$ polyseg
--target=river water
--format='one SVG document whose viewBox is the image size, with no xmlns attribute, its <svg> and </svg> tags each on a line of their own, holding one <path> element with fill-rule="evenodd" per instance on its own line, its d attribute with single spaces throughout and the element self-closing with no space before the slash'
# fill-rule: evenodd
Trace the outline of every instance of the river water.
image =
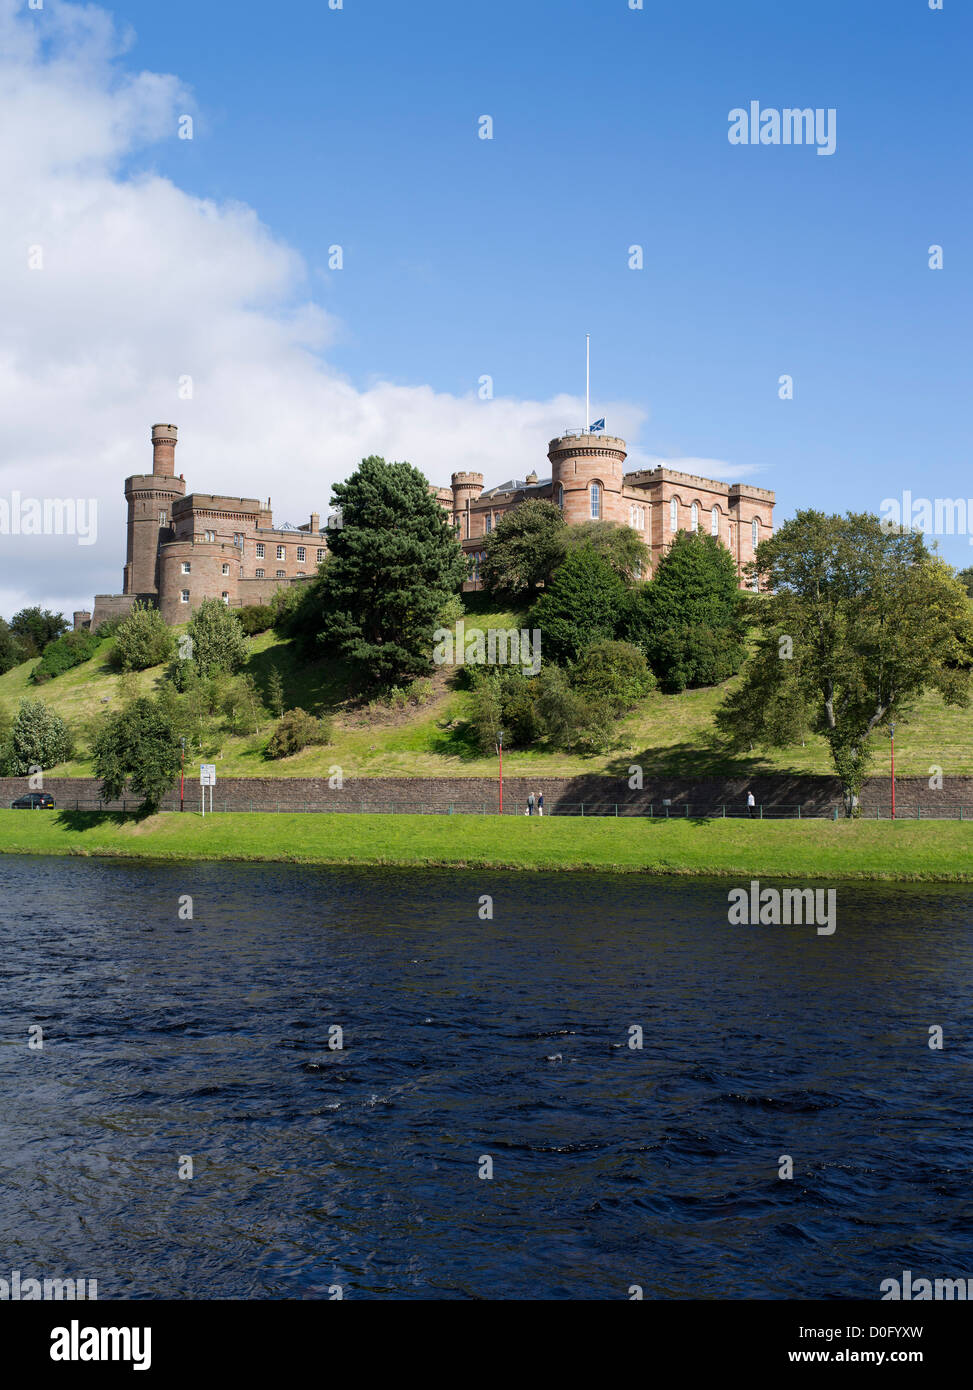
<svg viewBox="0 0 973 1390">
<path fill-rule="evenodd" d="M 972 1277 L 973 889 L 956 887 L 838 885 L 837 931 L 729 924 L 726 882 L 624 876 L 390 871 L 0 857 L 3 945 L 0 969 L 0 1277 L 96 1277 L 100 1298 L 229 1297 L 346 1298 L 625 1298 L 636 1284 L 647 1298 L 878 1297 L 881 1280 L 902 1275 Z M 944 1029 L 942 1050 L 927 1046 L 934 1026 Z M 793 1179 L 778 1177 L 784 1155 L 793 1161 Z"/>
</svg>

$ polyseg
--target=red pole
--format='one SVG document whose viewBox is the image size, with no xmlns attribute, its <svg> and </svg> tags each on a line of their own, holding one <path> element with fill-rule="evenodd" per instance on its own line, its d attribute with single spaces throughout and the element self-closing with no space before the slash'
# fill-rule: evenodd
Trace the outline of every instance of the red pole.
<svg viewBox="0 0 973 1390">
<path fill-rule="evenodd" d="M 895 790 L 894 767 L 894 723 L 891 727 L 890 739 L 891 737 L 891 818 L 895 820 Z"/>
<path fill-rule="evenodd" d="M 499 814 L 502 815 L 503 811 L 503 791 L 502 768 L 502 738 L 498 745 L 499 767 Z"/>
<path fill-rule="evenodd" d="M 185 747 L 184 739 L 180 741 L 182 745 L 181 766 L 180 789 L 180 812 L 184 811 L 184 769 Z"/>
</svg>

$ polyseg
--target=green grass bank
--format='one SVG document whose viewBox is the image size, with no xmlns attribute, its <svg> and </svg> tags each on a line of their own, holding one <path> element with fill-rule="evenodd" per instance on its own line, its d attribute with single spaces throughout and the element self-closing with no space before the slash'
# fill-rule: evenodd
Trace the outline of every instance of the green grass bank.
<svg viewBox="0 0 973 1390">
<path fill-rule="evenodd" d="M 965 822 L 662 820 L 451 816 L 270 813 L 162 814 L 143 820 L 111 813 L 56 811 L 52 813 L 2 810 L 0 814 L 0 852 L 190 860 L 268 861 L 326 865 L 375 865 L 599 871 L 817 879 L 973 881 L 973 824 Z"/>
</svg>

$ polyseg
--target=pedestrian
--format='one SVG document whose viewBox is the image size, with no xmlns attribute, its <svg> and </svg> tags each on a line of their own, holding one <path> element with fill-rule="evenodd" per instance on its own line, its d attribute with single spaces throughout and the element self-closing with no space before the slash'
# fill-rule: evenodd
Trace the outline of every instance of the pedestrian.
<svg viewBox="0 0 973 1390">
<path fill-rule="evenodd" d="M 533 816 L 535 803 L 535 797 L 533 792 L 531 792 L 528 797 L 528 814 Z"/>
<path fill-rule="evenodd" d="M 755 798 L 751 789 L 747 795 L 748 818 L 753 818 L 756 805 Z"/>
<path fill-rule="evenodd" d="M 543 791 L 538 792 L 537 803 L 539 817 L 544 815 L 544 798 Z"/>
</svg>

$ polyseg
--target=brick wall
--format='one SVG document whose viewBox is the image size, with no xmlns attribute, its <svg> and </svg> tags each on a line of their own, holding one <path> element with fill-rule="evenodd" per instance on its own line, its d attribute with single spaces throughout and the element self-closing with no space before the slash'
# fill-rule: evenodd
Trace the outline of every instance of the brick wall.
<svg viewBox="0 0 973 1390">
<path fill-rule="evenodd" d="M 626 779 L 591 775 L 568 779 L 540 778 L 504 778 L 505 810 L 523 805 L 529 792 L 543 791 L 548 812 L 582 803 L 615 806 L 630 813 L 653 805 L 658 813 L 664 798 L 672 800 L 672 814 L 680 814 L 688 803 L 693 809 L 742 808 L 749 788 L 753 790 L 756 801 L 769 809 L 802 806 L 804 813 L 822 812 L 840 801 L 840 786 L 834 778 L 777 775 L 748 778 L 650 779 L 641 791 L 629 790 Z M 497 782 L 489 778 L 385 778 L 347 779 L 342 791 L 330 789 L 326 778 L 221 778 L 214 793 L 214 807 L 303 809 L 305 803 L 316 809 L 355 812 L 382 808 L 392 802 L 436 809 L 496 810 Z M 964 805 L 973 820 L 973 777 L 944 779 L 943 791 L 930 791 L 925 778 L 896 779 L 896 805 L 899 816 L 915 816 L 917 810 L 933 815 L 947 807 Z M 45 777 L 44 786 L 62 807 L 70 807 L 75 799 L 90 802 L 98 799 L 98 784 L 94 779 Z M 877 778 L 867 781 L 861 802 L 866 810 L 889 807 L 889 779 Z M 26 778 L 0 778 L 0 805 L 5 806 L 28 789 Z M 186 797 L 189 808 L 199 804 L 199 781 L 186 779 Z M 178 806 L 178 788 L 165 804 Z M 137 798 L 129 797 L 126 802 L 131 808 Z"/>
</svg>

